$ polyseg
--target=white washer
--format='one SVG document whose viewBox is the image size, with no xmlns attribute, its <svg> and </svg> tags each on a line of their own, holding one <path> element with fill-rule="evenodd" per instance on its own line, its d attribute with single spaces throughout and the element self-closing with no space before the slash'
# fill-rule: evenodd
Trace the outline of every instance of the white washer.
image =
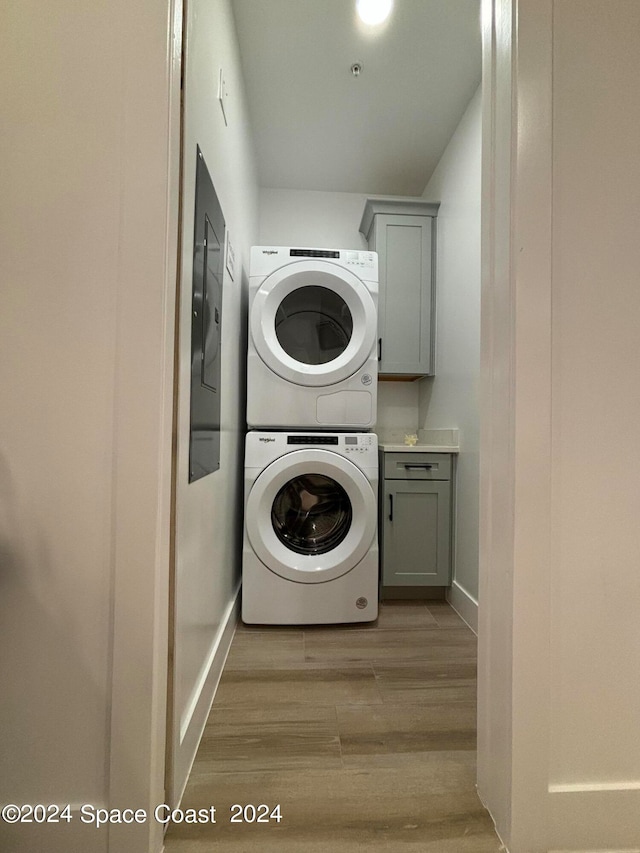
<svg viewBox="0 0 640 853">
<path fill-rule="evenodd" d="M 377 355 L 378 258 L 376 252 L 275 247 L 252 247 L 250 269 L 247 389 L 247 421 L 250 428 L 369 429 L 375 425 L 377 400 Z"/>
<path fill-rule="evenodd" d="M 252 624 L 323 624 L 374 621 L 378 613 L 378 567 L 377 512 L 378 469 L 377 436 L 371 433 L 318 433 L 253 431 L 246 436 L 242 615 L 243 621 Z"/>
</svg>

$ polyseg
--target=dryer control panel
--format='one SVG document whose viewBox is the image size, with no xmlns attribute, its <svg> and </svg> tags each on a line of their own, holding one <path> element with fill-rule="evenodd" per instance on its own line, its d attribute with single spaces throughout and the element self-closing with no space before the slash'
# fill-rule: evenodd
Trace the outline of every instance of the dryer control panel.
<svg viewBox="0 0 640 853">
<path fill-rule="evenodd" d="M 324 262 L 337 265 L 352 272 L 364 280 L 378 283 L 378 256 L 375 251 L 348 249 L 331 249 L 303 247 L 254 246 L 251 249 L 250 272 L 250 278 L 267 276 L 277 270 L 294 263 Z"/>
<path fill-rule="evenodd" d="M 348 267 L 353 267 L 361 269 L 374 269 L 376 265 L 376 257 L 375 253 L 370 251 L 340 250 L 310 249 L 297 249 L 292 248 L 289 252 L 290 257 L 303 258 L 310 258 L 333 259 L 341 260 L 344 265 Z"/>
<path fill-rule="evenodd" d="M 361 270 L 376 268 L 376 256 L 374 252 L 358 251 L 341 251 L 341 258 L 346 267 L 353 267 Z"/>
</svg>

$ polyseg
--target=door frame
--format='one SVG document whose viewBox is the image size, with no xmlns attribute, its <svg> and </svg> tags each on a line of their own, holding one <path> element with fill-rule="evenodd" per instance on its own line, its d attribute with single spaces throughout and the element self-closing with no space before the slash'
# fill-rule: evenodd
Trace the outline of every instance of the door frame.
<svg viewBox="0 0 640 853">
<path fill-rule="evenodd" d="M 541 700 L 550 678 L 544 650 L 549 634 L 549 510 L 550 338 L 551 60 L 552 0 L 483 0 L 483 230 L 481 360 L 480 545 L 478 787 L 501 832 L 510 831 L 516 820 L 532 840 L 543 830 L 548 813 L 546 778 L 548 757 L 538 738 L 548 730 L 547 710 Z M 124 464 L 115 463 L 113 659 L 110 728 L 109 804 L 111 808 L 138 806 L 151 810 L 165 799 L 166 731 L 172 507 L 172 435 L 179 200 L 183 0 L 168 0 L 166 77 L 152 85 L 165 87 L 164 145 L 164 251 L 161 281 L 154 303 L 159 338 L 154 355 L 161 353 L 160 371 L 155 360 L 155 429 L 149 451 L 157 467 L 157 501 L 145 520 L 151 535 L 144 538 L 130 524 L 138 515 L 136 484 Z M 118 305 L 119 347 L 116 384 L 121 415 L 114 425 L 117 440 L 127 442 L 132 416 L 141 406 L 129 373 L 138 356 L 136 326 L 141 296 L 123 276 Z M 162 848 L 162 827 L 153 820 L 136 827 L 114 825 L 109 832 L 109 853 L 128 853 L 133 847 L 154 853 Z M 139 148 L 150 140 L 143 129 L 124 163 L 132 178 L 125 196 L 123 216 L 147 217 L 148 203 L 136 196 L 135 166 L 146 156 Z M 147 117 L 148 89 L 137 80 L 138 98 L 127 92 L 124 121 L 131 134 Z M 530 782 L 513 793 L 514 743 L 526 753 Z M 147 25 L 146 16 L 131 9 L 126 47 L 133 68 L 136 29 Z M 124 227 L 124 252 L 135 271 L 137 244 Z M 531 708 L 516 720 L 513 709 L 523 707 L 532 696 Z M 535 123 L 535 133 L 523 134 L 525 120 Z M 542 462 L 533 471 L 530 454 Z M 527 599 L 528 611 L 517 605 Z"/>
<path fill-rule="evenodd" d="M 169 622 L 169 584 L 171 559 L 174 371 L 180 160 L 182 37 L 183 0 L 166 0 L 161 11 L 149 0 L 128 6 L 122 21 L 123 85 L 123 143 L 120 269 L 117 297 L 117 337 L 115 376 L 112 617 L 111 688 L 108 727 L 107 795 L 109 808 L 144 808 L 150 817 L 144 824 L 109 824 L 108 853 L 129 853 L 133 849 L 155 853 L 163 848 L 163 826 L 150 816 L 157 805 L 165 802 L 165 758 Z M 146 319 L 148 344 L 141 348 L 139 331 L 140 317 Z M 140 61 L 140 44 L 155 46 Z"/>
<path fill-rule="evenodd" d="M 548 786 L 549 687 L 551 502 L 551 360 L 552 46 L 553 0 L 482 0 L 483 56 L 482 265 L 481 327 L 480 560 L 478 702 L 478 792 L 495 820 L 499 835 L 516 850 L 545 851 L 550 817 Z"/>
</svg>

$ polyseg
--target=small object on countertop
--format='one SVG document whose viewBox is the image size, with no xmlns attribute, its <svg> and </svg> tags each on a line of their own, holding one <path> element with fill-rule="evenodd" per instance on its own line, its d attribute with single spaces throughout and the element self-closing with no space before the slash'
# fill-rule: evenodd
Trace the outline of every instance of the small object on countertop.
<svg viewBox="0 0 640 853">
<path fill-rule="evenodd" d="M 404 439 L 404 444 L 408 446 L 415 446 L 418 439 L 416 434 L 405 434 Z"/>
</svg>

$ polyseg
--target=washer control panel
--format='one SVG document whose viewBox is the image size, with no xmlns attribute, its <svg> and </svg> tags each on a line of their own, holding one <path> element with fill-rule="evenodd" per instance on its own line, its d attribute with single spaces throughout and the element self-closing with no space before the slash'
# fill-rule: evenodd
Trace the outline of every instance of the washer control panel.
<svg viewBox="0 0 640 853">
<path fill-rule="evenodd" d="M 284 431 L 248 431 L 246 438 L 245 469 L 257 468 L 261 470 L 272 461 L 287 454 L 313 449 L 321 450 L 348 458 L 364 469 L 378 469 L 378 438 L 375 433 L 353 432 L 339 432 L 317 431 L 284 433 Z"/>
<path fill-rule="evenodd" d="M 376 437 L 368 434 L 361 435 L 348 435 L 344 436 L 344 447 L 345 453 L 349 455 L 354 454 L 363 454 L 373 452 L 377 449 Z"/>
<path fill-rule="evenodd" d="M 287 445 L 333 445 L 337 446 L 339 443 L 339 437 L 335 435 L 311 434 L 313 435 L 298 434 L 287 436 Z"/>
</svg>

